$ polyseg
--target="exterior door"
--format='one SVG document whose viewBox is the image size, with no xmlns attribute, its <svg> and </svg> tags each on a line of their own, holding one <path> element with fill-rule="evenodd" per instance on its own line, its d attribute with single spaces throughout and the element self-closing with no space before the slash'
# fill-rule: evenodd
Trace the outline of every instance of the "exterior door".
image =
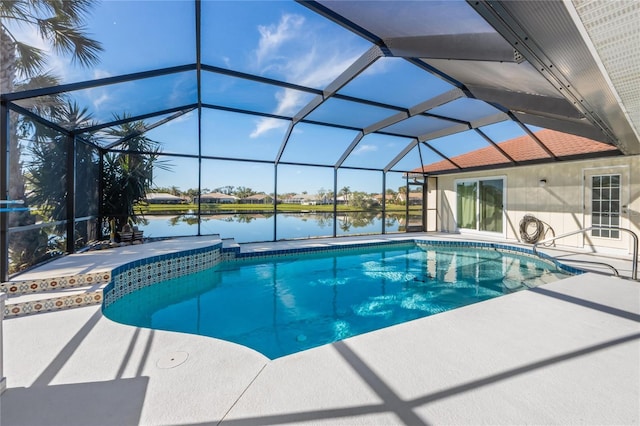
<svg viewBox="0 0 640 426">
<path fill-rule="evenodd" d="M 406 232 L 420 232 L 424 231 L 423 215 L 424 195 L 424 186 L 423 182 L 416 183 L 410 182 L 408 183 L 407 210 L 407 223 Z"/>
<path fill-rule="evenodd" d="M 456 217 L 457 229 L 460 231 L 475 231 L 493 233 L 504 235 L 505 231 L 504 206 L 505 204 L 505 179 L 501 177 L 489 178 L 461 180 L 456 181 Z"/>
<path fill-rule="evenodd" d="M 624 250 L 628 252 L 630 248 L 630 238 L 628 233 L 614 228 L 629 228 L 628 215 L 629 189 L 629 169 L 625 167 L 614 167 L 610 168 L 584 169 L 584 227 L 599 226 L 603 229 L 594 229 L 584 234 L 584 245 L 603 249 Z"/>
</svg>

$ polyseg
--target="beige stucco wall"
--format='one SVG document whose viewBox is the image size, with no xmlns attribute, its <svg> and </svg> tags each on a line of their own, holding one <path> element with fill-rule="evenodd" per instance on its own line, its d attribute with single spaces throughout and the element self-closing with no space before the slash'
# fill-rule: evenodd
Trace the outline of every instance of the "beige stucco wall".
<svg viewBox="0 0 640 426">
<path fill-rule="evenodd" d="M 506 239 L 520 241 L 519 224 L 524 214 L 531 214 L 550 226 L 553 231 L 548 231 L 547 236 L 556 235 L 577 230 L 585 226 L 590 219 L 585 215 L 583 206 L 585 201 L 584 174 L 594 170 L 599 174 L 619 173 L 623 175 L 623 197 L 622 204 L 627 206 L 626 213 L 622 219 L 632 231 L 640 234 L 640 156 L 629 156 L 577 161 L 565 161 L 548 164 L 517 167 L 477 172 L 471 172 L 438 176 L 438 229 L 444 232 L 456 232 L 455 216 L 456 204 L 455 181 L 459 179 L 467 179 L 493 177 L 504 177 L 506 181 Z M 630 247 L 630 238 L 626 237 L 623 241 L 591 241 L 598 251 L 628 251 Z M 557 240 L 558 245 L 573 247 L 585 247 L 581 234 Z M 547 183 L 543 188 L 539 186 L 540 179 L 546 179 Z"/>
</svg>

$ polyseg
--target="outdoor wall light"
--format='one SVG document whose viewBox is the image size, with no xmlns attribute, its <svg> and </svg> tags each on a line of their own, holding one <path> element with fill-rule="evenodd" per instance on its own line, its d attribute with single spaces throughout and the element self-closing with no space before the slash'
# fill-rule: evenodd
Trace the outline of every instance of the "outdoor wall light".
<svg viewBox="0 0 640 426">
<path fill-rule="evenodd" d="M 540 179 L 539 182 L 539 186 L 541 187 L 545 187 L 547 182 L 547 180 L 545 179 Z"/>
</svg>

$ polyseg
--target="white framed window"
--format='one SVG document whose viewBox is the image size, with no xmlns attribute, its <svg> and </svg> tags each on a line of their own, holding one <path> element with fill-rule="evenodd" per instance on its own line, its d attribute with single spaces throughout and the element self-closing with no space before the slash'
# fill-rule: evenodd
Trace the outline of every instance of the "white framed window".
<svg viewBox="0 0 640 426">
<path fill-rule="evenodd" d="M 591 175 L 591 187 L 592 191 L 591 202 L 591 207 L 592 225 L 606 227 L 620 227 L 621 198 L 621 174 Z M 595 237 L 608 238 L 616 239 L 620 238 L 620 231 L 612 229 L 593 229 L 590 234 Z"/>
</svg>

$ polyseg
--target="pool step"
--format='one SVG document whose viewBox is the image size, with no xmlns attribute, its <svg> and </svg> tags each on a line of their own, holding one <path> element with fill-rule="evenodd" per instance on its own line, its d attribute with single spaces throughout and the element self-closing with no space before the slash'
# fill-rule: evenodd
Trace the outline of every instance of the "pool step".
<svg viewBox="0 0 640 426">
<path fill-rule="evenodd" d="M 103 303 L 103 289 L 112 281 L 112 271 L 120 266 L 152 257 L 161 257 L 200 247 L 207 247 L 220 242 L 219 235 L 205 237 L 165 239 L 150 241 L 144 244 L 114 248 L 107 250 L 98 250 L 68 255 L 48 264 L 15 277 L 11 281 L 0 283 L 0 292 L 6 293 L 5 317 L 11 317 L 83 306 L 99 304 Z M 238 246 L 233 239 L 225 240 L 225 246 Z M 58 263 L 58 268 L 50 268 L 54 263 Z"/>
<path fill-rule="evenodd" d="M 47 278 L 35 278 L 28 280 L 14 280 L 0 284 L 0 291 L 5 292 L 7 296 L 4 312 L 5 318 L 20 316 L 44 312 L 48 312 L 71 308 L 98 304 L 102 303 L 103 295 L 102 290 L 111 280 L 111 271 L 101 271 L 87 274 L 80 274 Z"/>
<path fill-rule="evenodd" d="M 4 312 L 5 318 L 20 316 L 44 312 L 48 312 L 77 307 L 100 304 L 103 298 L 102 289 L 107 285 L 111 278 L 111 273 L 103 271 L 92 273 L 58 277 L 26 280 L 15 280 L 0 284 L 0 290 L 7 294 Z"/>
<path fill-rule="evenodd" d="M 42 292 L 15 295 L 9 295 L 6 300 L 4 312 L 4 317 L 8 318 L 40 313 L 49 312 L 72 308 L 101 304 L 103 299 L 103 289 L 108 283 L 99 283 L 91 285 L 86 285 L 82 287 L 68 288 Z"/>
</svg>

